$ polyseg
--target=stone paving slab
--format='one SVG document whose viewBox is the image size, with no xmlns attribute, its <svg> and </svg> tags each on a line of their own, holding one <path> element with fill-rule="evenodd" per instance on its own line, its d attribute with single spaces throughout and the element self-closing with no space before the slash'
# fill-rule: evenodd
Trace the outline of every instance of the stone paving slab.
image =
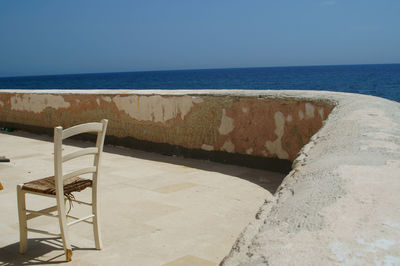
<svg viewBox="0 0 400 266">
<path fill-rule="evenodd" d="M 105 146 L 100 192 L 103 250 L 99 251 L 95 250 L 91 226 L 83 223 L 71 227 L 70 236 L 73 247 L 73 265 L 217 265 L 230 250 L 236 239 L 245 226 L 252 220 L 265 199 L 270 198 L 283 179 L 282 174 L 200 160 L 186 159 L 133 150 L 121 147 Z M 53 145 L 50 137 L 17 131 L 10 133 L 0 133 L 0 155 L 4 155 L 11 159 L 10 163 L 0 163 L 0 179 L 5 189 L 0 191 L 0 265 L 41 264 L 61 264 L 65 258 L 60 240 L 29 232 L 29 245 L 27 253 L 23 256 L 18 253 L 19 239 L 16 194 L 16 185 L 25 182 L 53 174 Z M 30 226 L 56 231 L 58 224 L 51 218 L 41 217 L 30 221 Z M 28 196 L 28 205 L 40 208 L 50 205 L 54 200 L 36 196 Z M 65 151 L 73 151 L 78 146 L 89 146 L 89 142 L 69 141 L 65 147 Z M 75 203 L 71 215 L 84 215 L 89 210 Z M 84 200 L 90 197 L 90 189 L 78 194 L 78 199 Z"/>
</svg>

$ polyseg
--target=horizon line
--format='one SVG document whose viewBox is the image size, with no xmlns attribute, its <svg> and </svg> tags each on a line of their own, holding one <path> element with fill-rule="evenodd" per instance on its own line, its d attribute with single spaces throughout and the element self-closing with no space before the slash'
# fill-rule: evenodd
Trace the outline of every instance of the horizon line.
<svg viewBox="0 0 400 266">
<path fill-rule="evenodd" d="M 129 73 L 137 73 L 158 72 L 181 71 L 193 71 L 216 70 L 240 69 L 246 69 L 269 68 L 282 68 L 311 67 L 344 66 L 350 66 L 373 65 L 395 65 L 400 64 L 400 63 L 379 63 L 357 64 L 333 64 L 305 65 L 298 65 L 276 66 L 267 66 L 245 67 L 220 67 L 210 68 L 176 69 L 170 69 L 148 70 L 121 71 L 105 72 L 93 72 L 73 73 L 51 74 L 27 75 L 4 76 L 0 76 L 0 79 L 11 78 L 18 78 L 41 77 L 64 76 L 85 75 L 106 74 Z"/>
</svg>

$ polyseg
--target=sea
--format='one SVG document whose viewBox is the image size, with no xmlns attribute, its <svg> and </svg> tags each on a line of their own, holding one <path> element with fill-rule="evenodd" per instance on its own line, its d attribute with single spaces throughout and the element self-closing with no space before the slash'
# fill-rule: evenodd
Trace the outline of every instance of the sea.
<svg viewBox="0 0 400 266">
<path fill-rule="evenodd" d="M 318 90 L 355 93 L 372 95 L 400 102 L 400 64 L 377 64 L 373 65 L 347 65 L 276 67 L 237 68 L 186 70 L 148 71 L 109 73 L 76 74 L 14 77 L 0 77 L 0 89 L 120 89 L 146 90 L 150 89 L 171 90 L 200 90 L 204 89 L 211 90 L 233 89 L 248 90 Z"/>
</svg>

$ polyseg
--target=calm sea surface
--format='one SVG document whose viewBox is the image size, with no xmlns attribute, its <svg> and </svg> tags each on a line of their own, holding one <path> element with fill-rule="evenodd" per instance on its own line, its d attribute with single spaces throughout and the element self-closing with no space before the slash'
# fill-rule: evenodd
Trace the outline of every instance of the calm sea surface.
<svg viewBox="0 0 400 266">
<path fill-rule="evenodd" d="M 217 69 L 137 72 L 110 73 L 63 75 L 22 77 L 0 78 L 0 89 L 136 89 L 140 90 L 151 89 L 188 89 L 192 90 L 201 89 L 228 89 L 261 90 L 267 89 L 278 90 L 323 90 L 367 94 L 382 97 L 400 102 L 400 64 L 389 64 L 385 65 L 362 65 L 328 66 L 284 67 Z"/>
</svg>

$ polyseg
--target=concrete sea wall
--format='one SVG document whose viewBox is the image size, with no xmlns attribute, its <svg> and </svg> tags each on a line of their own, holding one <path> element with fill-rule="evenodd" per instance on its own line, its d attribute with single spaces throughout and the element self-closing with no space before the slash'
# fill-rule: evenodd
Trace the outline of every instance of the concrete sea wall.
<svg viewBox="0 0 400 266">
<path fill-rule="evenodd" d="M 274 97 L 270 95 L 237 93 L 228 92 L 222 93 L 176 92 L 160 91 L 156 92 L 128 91 L 59 91 L 0 91 L 0 122 L 45 128 L 52 128 L 58 125 L 67 127 L 80 123 L 106 118 L 110 120 L 107 135 L 119 138 L 132 138 L 137 141 L 168 144 L 189 149 L 224 152 L 270 158 L 276 158 L 293 161 L 300 150 L 319 129 L 333 108 L 333 103 L 310 99 L 306 100 L 298 97 Z"/>
<path fill-rule="evenodd" d="M 372 96 L 340 93 L 322 93 L 308 92 L 301 95 L 307 98 L 317 98 L 335 101 L 335 107 L 321 128 L 302 149 L 293 164 L 293 169 L 285 178 L 272 199 L 268 199 L 260 209 L 253 222 L 248 225 L 237 240 L 230 253 L 222 262 L 222 266 L 244 265 L 400 265 L 400 103 Z M 298 95 L 297 91 L 290 95 Z"/>
</svg>

